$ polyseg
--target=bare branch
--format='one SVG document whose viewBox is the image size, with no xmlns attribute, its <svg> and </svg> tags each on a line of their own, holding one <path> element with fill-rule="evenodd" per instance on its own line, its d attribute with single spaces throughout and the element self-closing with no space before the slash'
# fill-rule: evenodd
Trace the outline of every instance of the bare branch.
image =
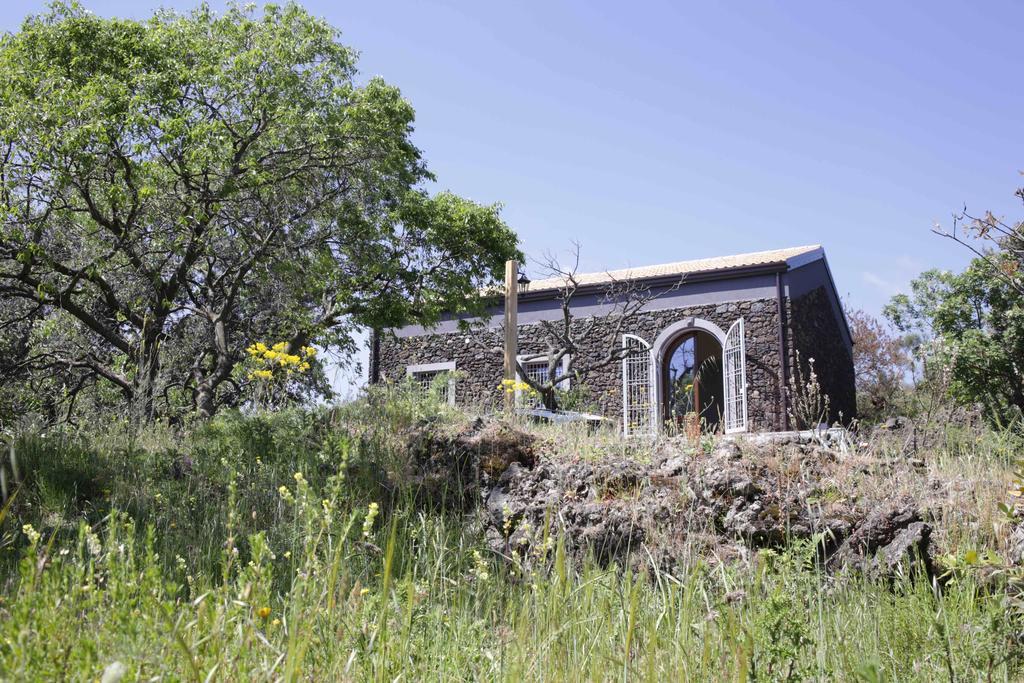
<svg viewBox="0 0 1024 683">
<path fill-rule="evenodd" d="M 557 390 L 571 379 L 585 383 L 591 373 L 623 360 L 639 351 L 623 346 L 622 338 L 654 300 L 679 288 L 685 280 L 684 276 L 666 287 L 655 290 L 642 281 L 630 278 L 619 279 L 608 272 L 598 286 L 599 301 L 604 312 L 584 318 L 577 317 L 574 310 L 582 285 L 579 273 L 580 245 L 573 241 L 567 266 L 549 252 L 535 262 L 544 277 L 558 281 L 555 298 L 559 301 L 560 313 L 557 319 L 539 322 L 548 351 L 522 355 L 516 365 L 522 380 L 541 395 L 547 408 L 557 408 Z M 528 374 L 524 365 L 541 360 L 547 361 L 546 372 L 541 376 Z M 596 356 L 588 349 L 602 349 Z"/>
<path fill-rule="evenodd" d="M 1024 294 L 1024 279 L 1021 275 L 1021 266 L 1024 259 L 1024 222 L 1012 227 L 989 212 L 981 218 L 969 214 L 965 206 L 962 212 L 953 216 L 952 228 L 948 230 L 937 224 L 932 229 L 933 233 L 953 241 L 966 248 L 987 264 L 996 276 L 1020 294 Z M 989 243 L 993 246 L 987 250 L 976 245 L 978 241 Z M 973 233 L 971 237 L 963 236 L 963 232 Z M 965 221 L 969 223 L 965 229 L 962 225 Z"/>
</svg>

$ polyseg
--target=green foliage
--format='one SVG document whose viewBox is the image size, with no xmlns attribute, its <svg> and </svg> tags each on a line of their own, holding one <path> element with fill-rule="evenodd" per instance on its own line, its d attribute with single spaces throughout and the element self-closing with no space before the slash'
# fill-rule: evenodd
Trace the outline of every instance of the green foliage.
<svg viewBox="0 0 1024 683">
<path fill-rule="evenodd" d="M 947 386 L 952 397 L 963 405 L 979 405 L 990 420 L 1005 423 L 1020 419 L 1024 403 L 1024 295 L 992 266 L 991 260 L 1000 258 L 997 253 L 988 259 L 976 258 L 964 272 L 957 274 L 934 270 L 926 272 L 913 281 L 911 295 L 897 295 L 885 309 L 886 316 L 904 333 L 917 335 L 915 350 L 920 361 L 930 362 L 928 380 Z"/>
<path fill-rule="evenodd" d="M 599 412 L 598 405 L 590 388 L 581 378 L 577 378 L 567 389 L 562 385 L 556 389 L 557 404 L 560 409 L 570 411 L 593 412 Z"/>
<path fill-rule="evenodd" d="M 429 196 L 423 184 L 433 178 L 411 140 L 414 110 L 397 89 L 378 78 L 357 82 L 356 53 L 338 41 L 338 31 L 294 4 L 255 9 L 234 5 L 218 16 L 205 5 L 185 16 L 162 10 L 146 21 L 99 18 L 73 2 L 56 2 L 46 14 L 28 19 L 19 32 L 0 38 L 0 234 L 0 345 L 5 375 L 31 384 L 29 392 L 52 397 L 41 408 L 51 419 L 74 413 L 76 396 L 86 391 L 99 404 L 130 404 L 140 418 L 204 414 L 244 401 L 251 379 L 237 369 L 250 343 L 287 340 L 289 354 L 311 343 L 350 353 L 353 328 L 435 322 L 442 312 L 478 309 L 478 291 L 500 273 L 505 260 L 518 255 L 516 237 L 498 217 L 499 207 L 479 205 L 447 192 Z M 318 360 L 293 397 L 305 398 L 330 392 Z"/>
</svg>

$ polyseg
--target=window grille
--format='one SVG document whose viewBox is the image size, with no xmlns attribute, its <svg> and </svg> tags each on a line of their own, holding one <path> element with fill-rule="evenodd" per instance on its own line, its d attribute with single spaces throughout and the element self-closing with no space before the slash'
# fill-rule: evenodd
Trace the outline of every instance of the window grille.
<svg viewBox="0 0 1024 683">
<path fill-rule="evenodd" d="M 547 383 L 549 378 L 548 357 L 534 358 L 529 361 L 523 361 L 520 355 L 520 363 L 526 377 L 542 385 Z M 517 392 L 517 399 L 522 407 L 531 408 L 543 407 L 542 397 L 534 390 L 525 395 L 521 392 Z M 564 377 L 569 360 L 567 354 L 555 369 L 555 378 Z M 570 379 L 567 379 L 556 386 L 556 391 L 564 391 L 569 389 Z M 524 379 L 522 374 L 519 379 Z"/>
<path fill-rule="evenodd" d="M 407 370 L 407 374 L 412 378 L 413 382 L 420 386 L 424 392 L 437 391 L 439 400 L 453 406 L 455 402 L 455 381 L 452 371 L 456 368 L 452 362 L 414 366 L 410 366 Z M 447 381 L 438 380 L 439 377 L 448 377 Z"/>
<path fill-rule="evenodd" d="M 723 348 L 724 364 L 723 380 L 725 397 L 725 433 L 745 432 L 747 428 L 747 409 L 746 394 L 744 321 L 741 317 L 729 328 Z"/>
<path fill-rule="evenodd" d="M 623 335 L 623 347 L 627 352 L 622 361 L 623 387 L 623 427 L 625 436 L 652 436 L 654 424 L 651 395 L 652 391 L 651 372 L 651 345 L 636 335 Z"/>
</svg>

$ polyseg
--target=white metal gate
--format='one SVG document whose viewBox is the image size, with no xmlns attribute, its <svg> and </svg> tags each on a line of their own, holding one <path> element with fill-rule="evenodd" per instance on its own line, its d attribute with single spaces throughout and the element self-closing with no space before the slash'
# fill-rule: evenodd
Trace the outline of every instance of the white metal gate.
<svg viewBox="0 0 1024 683">
<path fill-rule="evenodd" d="M 637 335 L 625 334 L 623 338 L 623 347 L 627 352 L 622 361 L 623 393 L 623 427 L 625 436 L 653 435 L 654 425 L 652 395 L 653 388 L 652 373 L 651 345 Z"/>
<path fill-rule="evenodd" d="M 741 316 L 728 330 L 723 348 L 724 365 L 723 376 L 725 407 L 725 433 L 743 432 L 747 430 L 747 407 L 745 361 L 745 345 L 744 320 Z"/>
</svg>

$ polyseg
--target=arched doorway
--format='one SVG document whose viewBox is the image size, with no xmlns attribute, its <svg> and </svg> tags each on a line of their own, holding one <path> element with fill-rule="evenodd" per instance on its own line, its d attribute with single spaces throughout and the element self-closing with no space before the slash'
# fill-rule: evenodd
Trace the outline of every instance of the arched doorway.
<svg viewBox="0 0 1024 683">
<path fill-rule="evenodd" d="M 633 334 L 623 335 L 624 355 L 622 361 L 623 432 L 627 436 L 656 434 L 667 421 L 691 415 L 702 421 L 704 430 L 732 433 L 747 431 L 744 319 L 739 317 L 730 327 L 728 333 L 709 321 L 692 317 L 677 321 L 662 331 L 652 344 Z"/>
<path fill-rule="evenodd" d="M 690 317 L 675 322 L 662 331 L 651 346 L 651 380 L 655 385 L 652 394 L 652 418 L 659 427 L 679 413 L 680 407 L 691 406 L 693 415 L 700 414 L 706 422 L 705 427 L 722 428 L 728 434 L 747 430 L 744 322 L 742 317 L 734 321 L 727 332 L 708 320 Z M 704 397 L 671 391 L 669 386 L 673 377 L 682 378 L 680 389 L 686 390 L 688 384 L 685 375 L 691 371 L 698 381 L 697 389 L 704 385 Z M 691 354 L 692 349 L 692 371 L 687 370 Z M 717 362 L 707 360 L 716 357 Z"/>
<path fill-rule="evenodd" d="M 660 414 L 661 421 L 680 429 L 693 430 L 698 428 L 706 433 L 719 431 L 724 410 L 722 363 L 722 345 L 714 335 L 707 331 L 696 328 L 679 331 L 665 345 L 660 364 Z"/>
</svg>

